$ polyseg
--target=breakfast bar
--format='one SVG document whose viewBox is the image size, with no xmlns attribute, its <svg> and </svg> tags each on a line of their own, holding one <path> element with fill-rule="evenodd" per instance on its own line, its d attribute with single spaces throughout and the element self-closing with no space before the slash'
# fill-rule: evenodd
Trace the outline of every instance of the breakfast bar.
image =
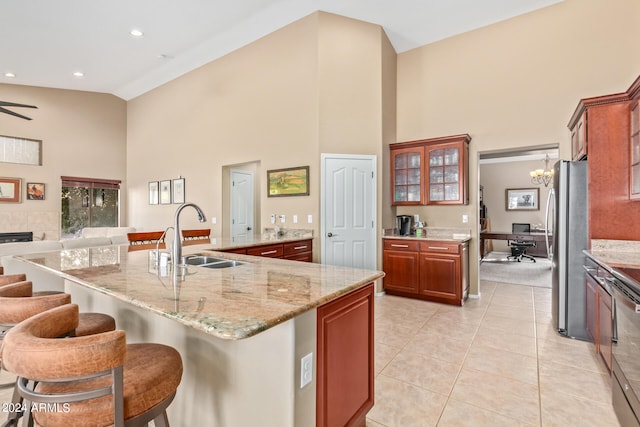
<svg viewBox="0 0 640 427">
<path fill-rule="evenodd" d="M 148 250 L 129 252 L 126 246 L 106 246 L 15 256 L 9 264 L 10 268 L 45 273 L 52 279 L 48 285 L 60 284 L 82 311 L 97 311 L 112 315 L 116 319 L 117 327 L 126 331 L 128 342 L 159 342 L 176 348 L 182 356 L 184 367 L 182 382 L 168 412 L 172 426 L 257 426 L 342 425 L 363 425 L 365 415 L 373 403 L 373 282 L 383 277 L 383 272 L 219 252 L 206 245 L 185 246 L 183 255 L 210 256 L 230 261 L 227 268 L 209 268 L 197 265 L 189 266 L 177 283 L 156 264 L 154 254 Z M 313 362 L 311 375 L 303 374 L 302 357 L 310 355 Z M 361 396 L 360 402 L 351 408 L 337 407 L 332 402 L 354 401 L 353 396 Z M 336 386 L 331 377 L 344 376 L 340 369 L 350 370 L 347 382 Z M 351 334 L 344 343 L 343 338 L 332 341 L 334 332 Z M 337 367 L 329 362 L 336 357 L 344 359 Z M 342 399 L 340 393 L 348 393 L 352 398 Z"/>
</svg>

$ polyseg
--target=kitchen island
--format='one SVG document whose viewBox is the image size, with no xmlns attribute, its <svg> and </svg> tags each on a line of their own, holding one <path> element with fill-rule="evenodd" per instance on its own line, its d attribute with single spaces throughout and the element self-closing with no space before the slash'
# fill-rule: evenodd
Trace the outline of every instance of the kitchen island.
<svg viewBox="0 0 640 427">
<path fill-rule="evenodd" d="M 206 245 L 184 246 L 183 254 L 202 254 L 242 262 L 237 266 L 217 269 L 198 266 L 189 267 L 183 280 L 173 283 L 170 276 L 158 271 L 149 251 L 128 252 L 127 246 L 108 246 L 17 256 L 10 263 L 11 270 L 40 270 L 50 274 L 52 285 L 62 278 L 63 287 L 83 311 L 97 311 L 115 316 L 118 328 L 126 331 L 128 342 L 158 342 L 173 346 L 181 353 L 184 366 L 183 378 L 175 400 L 168 410 L 171 426 L 294 426 L 321 425 L 335 425 L 336 420 L 363 425 L 365 415 L 373 402 L 373 282 L 383 277 L 382 272 L 217 252 Z M 302 376 L 301 358 L 312 353 L 312 374 Z M 348 380 L 338 385 L 332 382 L 336 375 Z M 351 406 L 341 407 L 341 401 L 349 401 Z M 47 287 L 38 282 L 36 289 Z M 354 406 L 354 394 L 360 402 Z"/>
</svg>

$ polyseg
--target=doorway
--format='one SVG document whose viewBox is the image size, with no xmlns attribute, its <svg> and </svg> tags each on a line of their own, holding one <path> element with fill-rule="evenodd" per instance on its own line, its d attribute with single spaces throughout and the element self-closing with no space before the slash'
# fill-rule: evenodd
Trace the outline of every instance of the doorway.
<svg viewBox="0 0 640 427">
<path fill-rule="evenodd" d="M 377 192 L 376 177 L 376 155 L 321 154 L 321 251 L 322 263 L 375 270 L 376 264 L 376 196 Z"/>
<path fill-rule="evenodd" d="M 558 144 L 544 145 L 483 152 L 478 153 L 478 181 L 479 187 L 478 208 L 480 213 L 478 228 L 478 243 L 482 232 L 511 233 L 513 223 L 529 224 L 532 232 L 544 235 L 546 228 L 552 225 L 548 223 L 546 210 L 549 194 L 553 186 L 552 180 L 546 185 L 532 182 L 531 171 L 546 169 L 547 155 L 550 169 L 559 157 Z M 529 260 L 515 262 L 507 257 L 512 254 L 507 240 L 486 240 L 479 249 L 479 289 L 482 280 L 532 286 L 551 287 L 551 270 L 550 261 L 546 254 L 546 247 L 543 237 L 537 247 L 526 250 L 535 257 L 536 263 Z M 507 196 L 515 191 L 531 192 L 537 196 L 535 209 L 514 209 L 507 204 Z"/>
<path fill-rule="evenodd" d="M 222 167 L 222 210 L 223 214 L 222 221 L 222 237 L 227 238 L 234 242 L 245 240 L 252 237 L 260 227 L 260 198 L 256 189 L 260 187 L 260 161 L 256 161 L 239 164 L 227 165 Z"/>
</svg>

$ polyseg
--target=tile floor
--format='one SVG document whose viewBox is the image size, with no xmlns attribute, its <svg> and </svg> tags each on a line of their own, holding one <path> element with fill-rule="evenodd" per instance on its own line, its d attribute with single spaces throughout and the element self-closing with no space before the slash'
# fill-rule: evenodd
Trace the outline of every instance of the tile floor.
<svg viewBox="0 0 640 427">
<path fill-rule="evenodd" d="M 481 299 L 470 299 L 462 308 L 385 295 L 376 298 L 376 337 L 375 360 L 376 379 L 375 406 L 368 414 L 367 427 L 491 426 L 598 427 L 620 426 L 611 405 L 610 378 L 605 367 L 596 356 L 592 344 L 559 336 L 551 325 L 551 289 L 481 281 Z"/>
<path fill-rule="evenodd" d="M 482 298 L 469 300 L 462 308 L 391 296 L 376 297 L 376 404 L 368 414 L 367 427 L 457 426 L 472 427 L 528 426 L 599 427 L 619 426 L 610 402 L 610 377 L 594 353 L 592 344 L 560 337 L 551 327 L 551 289 L 489 282 L 480 284 Z M 10 390 L 0 390 L 0 402 L 10 401 Z"/>
</svg>

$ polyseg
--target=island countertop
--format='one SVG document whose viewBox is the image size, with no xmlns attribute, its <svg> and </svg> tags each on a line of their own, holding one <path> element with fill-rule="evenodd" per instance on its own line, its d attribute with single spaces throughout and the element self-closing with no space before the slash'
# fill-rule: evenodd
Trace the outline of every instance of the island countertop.
<svg viewBox="0 0 640 427">
<path fill-rule="evenodd" d="M 384 276 L 384 272 L 278 259 L 257 257 L 212 251 L 210 244 L 184 246 L 183 255 L 198 253 L 244 262 L 244 264 L 228 268 L 212 269 L 191 265 L 184 279 L 174 286 L 171 278 L 158 275 L 148 250 L 128 252 L 128 246 L 106 246 L 15 256 L 18 261 L 30 263 L 64 278 L 174 320 L 222 339 L 240 339 L 252 336 L 370 283 Z"/>
</svg>

